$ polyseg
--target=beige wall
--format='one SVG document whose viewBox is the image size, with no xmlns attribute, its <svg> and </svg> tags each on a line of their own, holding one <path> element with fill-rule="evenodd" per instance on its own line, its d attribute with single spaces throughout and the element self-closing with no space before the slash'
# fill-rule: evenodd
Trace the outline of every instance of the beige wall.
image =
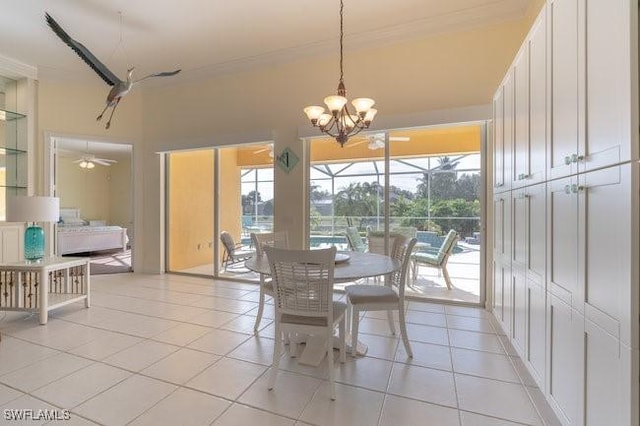
<svg viewBox="0 0 640 426">
<path fill-rule="evenodd" d="M 131 228 L 131 181 L 130 160 L 124 159 L 119 159 L 117 164 L 108 167 L 98 165 L 92 169 L 83 169 L 73 162 L 74 158 L 66 157 L 59 157 L 58 162 L 58 170 L 57 193 L 60 198 L 60 207 L 71 208 L 79 208 L 83 219 L 92 220 L 104 220 L 110 225 L 117 225 L 127 228 Z"/>
<path fill-rule="evenodd" d="M 274 140 L 276 153 L 289 146 L 302 160 L 304 155 L 300 135 L 316 135 L 308 126 L 301 110 L 306 105 L 318 103 L 336 88 L 338 75 L 337 54 L 275 66 L 266 66 L 258 70 L 158 87 L 138 88 L 121 103 L 110 130 L 106 131 L 94 119 L 102 107 L 107 86 L 40 82 L 38 117 L 40 145 L 45 131 L 89 135 L 133 143 L 135 153 L 136 213 L 138 253 L 136 271 L 159 272 L 163 267 L 163 166 L 156 152 L 177 149 L 207 147 L 236 143 Z M 378 125 L 393 128 L 407 124 L 433 124 L 420 118 L 433 111 L 489 104 L 494 90 L 529 28 L 531 17 L 520 20 L 454 34 L 446 34 L 419 40 L 354 52 L 347 50 L 345 54 L 345 80 L 349 97 L 368 96 L 375 98 L 379 110 Z M 301 164 L 288 174 L 275 168 L 275 228 L 289 230 L 293 247 L 304 245 L 306 220 L 306 198 L 305 171 Z M 483 118 L 489 118 L 489 108 Z M 42 186 L 42 174 L 37 180 Z"/>
</svg>

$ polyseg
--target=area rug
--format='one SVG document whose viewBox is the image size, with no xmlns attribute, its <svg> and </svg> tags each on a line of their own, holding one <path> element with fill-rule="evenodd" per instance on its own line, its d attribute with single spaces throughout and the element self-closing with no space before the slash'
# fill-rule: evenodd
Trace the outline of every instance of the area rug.
<svg viewBox="0 0 640 426">
<path fill-rule="evenodd" d="M 122 251 L 118 250 L 119 251 L 91 253 L 90 271 L 91 275 L 122 273 L 132 272 L 131 259 L 131 250 Z"/>
</svg>

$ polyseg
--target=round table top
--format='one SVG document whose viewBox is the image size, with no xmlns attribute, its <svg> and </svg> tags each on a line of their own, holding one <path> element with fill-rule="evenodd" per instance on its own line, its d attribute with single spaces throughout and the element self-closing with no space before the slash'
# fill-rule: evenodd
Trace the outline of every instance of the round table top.
<svg viewBox="0 0 640 426">
<path fill-rule="evenodd" d="M 334 282 L 341 282 L 354 281 L 358 279 L 389 274 L 400 269 L 401 265 L 399 261 L 388 256 L 374 253 L 364 253 L 348 251 L 337 253 L 348 255 L 350 258 L 346 261 L 336 263 L 334 271 Z M 268 261 L 266 256 L 256 256 L 245 261 L 245 266 L 249 269 L 255 272 L 268 275 L 271 273 Z"/>
</svg>

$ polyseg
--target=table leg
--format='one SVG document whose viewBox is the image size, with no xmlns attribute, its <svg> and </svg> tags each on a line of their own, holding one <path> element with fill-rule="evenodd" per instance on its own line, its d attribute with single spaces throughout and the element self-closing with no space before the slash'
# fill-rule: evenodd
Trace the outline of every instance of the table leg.
<svg viewBox="0 0 640 426">
<path fill-rule="evenodd" d="M 40 325 L 46 325 L 48 321 L 48 289 L 49 285 L 48 281 L 48 277 L 42 277 L 46 274 L 40 274 L 41 278 L 40 299 Z"/>
<path fill-rule="evenodd" d="M 85 307 L 88 308 L 90 307 L 90 264 L 88 261 L 87 263 L 84 267 L 86 280 L 85 283 L 86 283 L 85 288 L 86 297 L 85 302 Z"/>
</svg>

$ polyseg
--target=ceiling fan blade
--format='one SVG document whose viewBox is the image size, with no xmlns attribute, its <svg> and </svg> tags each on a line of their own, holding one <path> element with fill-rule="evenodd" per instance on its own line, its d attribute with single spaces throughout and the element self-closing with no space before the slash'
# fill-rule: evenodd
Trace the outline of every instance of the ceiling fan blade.
<svg viewBox="0 0 640 426">
<path fill-rule="evenodd" d="M 113 164 L 119 162 L 116 160 L 101 158 L 96 158 L 96 160 L 99 160 L 104 162 L 108 162 Z"/>
<path fill-rule="evenodd" d="M 393 136 L 389 137 L 390 142 L 391 141 L 406 142 L 410 141 L 410 137 L 406 136 Z"/>
<path fill-rule="evenodd" d="M 108 166 L 112 165 L 112 163 L 107 161 L 105 161 L 102 159 L 93 159 L 91 161 L 97 164 L 103 165 L 104 166 Z"/>
<path fill-rule="evenodd" d="M 263 152 L 270 151 L 272 150 L 269 148 L 264 148 L 259 150 L 258 150 L 253 153 L 255 154 L 259 154 Z"/>
<path fill-rule="evenodd" d="M 83 161 L 85 161 L 85 159 L 81 158 L 73 161 L 71 162 L 73 163 L 79 163 Z"/>
</svg>

